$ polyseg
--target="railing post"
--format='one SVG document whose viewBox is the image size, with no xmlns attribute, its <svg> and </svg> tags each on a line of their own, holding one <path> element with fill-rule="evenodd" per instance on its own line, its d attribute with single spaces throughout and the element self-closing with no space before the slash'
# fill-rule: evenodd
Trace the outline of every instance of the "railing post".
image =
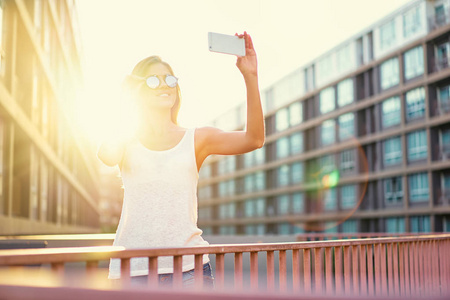
<svg viewBox="0 0 450 300">
<path fill-rule="evenodd" d="M 251 286 L 252 290 L 258 290 L 258 252 L 250 252 L 250 264 Z"/>
<path fill-rule="evenodd" d="M 415 296 L 419 296 L 421 293 L 420 278 L 419 263 L 418 246 L 417 242 L 413 242 L 412 244 L 413 250 L 414 265 L 415 277 L 414 275 L 415 281 Z"/>
<path fill-rule="evenodd" d="M 52 272 L 56 274 L 58 277 L 62 277 L 64 274 L 64 262 L 54 262 L 56 263 L 51 263 L 51 268 Z"/>
<path fill-rule="evenodd" d="M 341 246 L 337 246 L 336 248 L 335 246 L 335 286 L 336 294 L 339 295 L 343 294 L 343 286 L 342 281 L 343 277 L 342 266 L 342 248 Z"/>
<path fill-rule="evenodd" d="M 158 287 L 159 283 L 158 266 L 158 257 L 156 256 L 151 256 L 153 257 L 148 257 L 149 261 L 148 270 L 148 285 L 152 287 Z"/>
<path fill-rule="evenodd" d="M 392 256 L 393 261 L 393 265 L 394 285 L 394 294 L 396 297 L 400 296 L 399 276 L 399 267 L 398 244 L 396 241 L 393 245 L 393 258 Z"/>
<path fill-rule="evenodd" d="M 98 269 L 98 261 L 87 261 L 86 264 L 86 268 L 87 276 L 91 277 L 95 275 Z"/>
<path fill-rule="evenodd" d="M 372 244 L 368 244 L 370 245 L 367 245 L 367 261 L 368 281 L 368 294 L 371 296 L 375 295 L 374 288 L 374 270 L 373 265 L 374 261 L 373 248 L 374 248 Z"/>
<path fill-rule="evenodd" d="M 121 274 L 122 282 L 126 284 L 129 284 L 131 279 L 130 276 L 130 258 L 121 258 L 121 264 L 120 262 L 121 270 Z"/>
<path fill-rule="evenodd" d="M 304 270 L 304 289 L 306 294 L 311 294 L 311 253 L 310 249 L 303 249 Z"/>
<path fill-rule="evenodd" d="M 223 289 L 224 287 L 224 253 L 217 253 L 216 256 L 216 279 L 215 277 L 216 287 L 219 289 Z"/>
<path fill-rule="evenodd" d="M 388 243 L 387 245 L 386 243 L 387 253 L 387 263 L 388 267 L 387 272 L 388 295 L 391 296 L 393 296 L 395 292 L 394 287 L 393 260 L 393 252 L 393 247 L 392 243 Z"/>
<path fill-rule="evenodd" d="M 201 290 L 203 287 L 203 254 L 196 254 L 194 258 L 194 283 L 195 287 L 197 290 Z"/>
<path fill-rule="evenodd" d="M 358 276 L 359 278 L 358 265 L 358 250 L 357 246 L 352 246 L 352 263 L 353 271 L 352 269 L 353 285 L 353 292 L 355 296 L 358 295 L 359 295 L 359 283 Z"/>
<path fill-rule="evenodd" d="M 299 257 L 299 249 L 293 249 L 292 252 L 292 261 L 293 267 L 292 265 L 293 273 L 293 291 L 295 292 L 299 292 L 300 290 L 300 276 Z"/>
<path fill-rule="evenodd" d="M 381 257 L 381 275 L 382 291 L 382 295 L 387 297 L 388 293 L 387 279 L 388 275 L 386 269 L 386 248 L 387 244 L 383 243 L 382 243 L 379 244 Z"/>
<path fill-rule="evenodd" d="M 323 273 L 322 258 L 321 254 L 322 252 L 322 248 L 314 248 L 314 260 L 315 270 L 314 268 L 315 274 L 315 292 L 316 294 L 320 294 L 323 289 Z"/>
<path fill-rule="evenodd" d="M 326 274 L 326 292 L 328 295 L 332 295 L 334 291 L 333 288 L 333 276 L 332 271 L 333 267 L 332 262 L 332 249 L 331 247 L 327 247 L 326 249 L 325 247 L 325 254 Z"/>
<path fill-rule="evenodd" d="M 274 251 L 267 251 L 267 287 L 268 291 L 274 291 L 275 287 L 274 264 Z"/>
<path fill-rule="evenodd" d="M 177 289 L 182 288 L 183 284 L 182 277 L 182 255 L 174 255 L 173 258 L 173 287 Z"/>
<path fill-rule="evenodd" d="M 241 290 L 243 289 L 243 253 L 241 252 L 236 252 L 235 255 L 234 269 L 235 269 L 234 277 L 235 283 L 234 285 L 236 289 Z"/>
<path fill-rule="evenodd" d="M 350 277 L 351 273 L 351 263 L 350 250 L 350 246 L 344 246 L 344 286 L 346 295 L 351 294 L 351 281 Z"/>
<path fill-rule="evenodd" d="M 366 258 L 366 246 L 364 245 L 359 245 L 359 249 L 360 277 L 360 293 L 363 297 L 367 295 L 367 285 L 366 266 L 367 265 Z"/>
<path fill-rule="evenodd" d="M 287 275 L 286 256 L 286 250 L 280 250 L 279 253 L 279 281 L 280 291 L 285 292 L 287 291 Z"/>
</svg>

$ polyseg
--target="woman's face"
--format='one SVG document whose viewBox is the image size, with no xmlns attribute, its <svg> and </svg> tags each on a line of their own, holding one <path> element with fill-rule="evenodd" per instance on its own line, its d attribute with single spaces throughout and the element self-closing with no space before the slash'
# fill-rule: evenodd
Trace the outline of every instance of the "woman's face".
<svg viewBox="0 0 450 300">
<path fill-rule="evenodd" d="M 156 75 L 160 81 L 160 85 L 154 89 L 150 88 L 145 82 L 139 87 L 139 106 L 143 108 L 147 108 L 151 109 L 158 108 L 172 108 L 176 101 L 177 97 L 177 87 L 170 87 L 166 84 L 165 79 L 165 75 L 172 75 L 168 67 L 164 64 L 160 63 L 152 64 L 143 77 L 147 78 L 147 77 Z"/>
</svg>

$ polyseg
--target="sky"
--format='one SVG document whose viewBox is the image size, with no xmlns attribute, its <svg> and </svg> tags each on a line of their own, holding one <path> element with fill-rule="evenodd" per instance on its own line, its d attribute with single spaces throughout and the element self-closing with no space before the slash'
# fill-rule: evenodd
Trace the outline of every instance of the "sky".
<svg viewBox="0 0 450 300">
<path fill-rule="evenodd" d="M 77 107 L 79 124 L 93 140 L 99 140 L 113 128 L 112 124 L 120 123 L 121 105 L 121 82 L 139 60 L 152 55 L 157 55 L 170 64 L 179 80 L 182 97 L 179 124 L 184 127 L 207 126 L 212 120 L 246 100 L 246 93 L 243 78 L 236 66 L 236 56 L 209 52 L 207 40 L 208 32 L 215 32 L 232 35 L 246 31 L 251 35 L 257 55 L 260 92 L 278 80 L 352 36 L 360 32 L 409 1 L 405 0 L 214 0 L 170 0 L 166 1 L 140 0 L 76 0 L 79 28 L 81 38 L 84 87 L 78 96 Z"/>
</svg>

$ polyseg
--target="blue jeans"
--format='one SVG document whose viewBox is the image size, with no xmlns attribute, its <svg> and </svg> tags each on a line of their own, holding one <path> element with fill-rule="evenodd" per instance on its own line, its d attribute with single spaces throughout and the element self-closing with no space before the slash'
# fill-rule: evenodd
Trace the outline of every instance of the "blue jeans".
<svg viewBox="0 0 450 300">
<path fill-rule="evenodd" d="M 214 289 L 214 279 L 211 267 L 210 262 L 203 264 L 203 289 Z M 190 270 L 182 273 L 182 277 L 183 287 L 194 287 L 194 269 Z M 159 287 L 172 287 L 173 283 L 173 273 L 168 273 L 166 274 L 159 274 Z M 131 285 L 148 285 L 148 275 L 141 275 L 137 276 L 131 276 Z"/>
</svg>

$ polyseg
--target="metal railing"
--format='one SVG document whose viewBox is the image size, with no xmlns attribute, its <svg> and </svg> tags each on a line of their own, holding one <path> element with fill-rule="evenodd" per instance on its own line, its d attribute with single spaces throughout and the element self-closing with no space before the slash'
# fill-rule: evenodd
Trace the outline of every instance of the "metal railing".
<svg viewBox="0 0 450 300">
<path fill-rule="evenodd" d="M 212 245 L 204 247 L 164 248 L 144 249 L 126 249 L 117 246 L 95 247 L 9 250 L 0 250 L 0 266 L 24 266 L 34 264 L 51 264 L 51 270 L 59 276 L 64 276 L 64 265 L 73 262 L 86 262 L 87 276 L 91 276 L 98 271 L 99 261 L 117 258 L 121 259 L 121 280 L 126 286 L 130 281 L 130 260 L 135 257 L 149 257 L 149 270 L 148 283 L 150 288 L 157 288 L 158 279 L 157 266 L 159 256 L 173 256 L 174 274 L 173 278 L 174 288 L 182 288 L 182 259 L 184 255 L 195 255 L 194 281 L 196 289 L 202 289 L 203 282 L 202 278 L 203 254 L 215 255 L 215 284 L 217 292 L 229 290 L 231 286 L 224 283 L 232 283 L 233 292 L 239 293 L 248 290 L 257 292 L 266 291 L 270 293 L 277 291 L 285 293 L 327 295 L 375 296 L 386 297 L 434 296 L 448 295 L 450 280 L 450 234 L 434 235 L 393 237 L 305 242 Z M 234 255 L 234 270 L 232 278 L 225 278 L 225 255 Z M 243 274 L 244 254 L 249 254 L 250 270 L 250 282 L 248 286 L 244 282 Z M 258 257 L 265 253 L 266 260 L 264 264 L 259 264 Z M 278 256 L 278 267 L 275 273 L 275 252 Z M 266 280 L 265 287 L 259 284 L 262 275 Z M 287 259 L 288 253 L 292 260 L 292 264 L 288 266 Z M 288 290 L 288 270 L 292 275 Z M 266 274 L 260 274 L 261 269 Z"/>
</svg>

